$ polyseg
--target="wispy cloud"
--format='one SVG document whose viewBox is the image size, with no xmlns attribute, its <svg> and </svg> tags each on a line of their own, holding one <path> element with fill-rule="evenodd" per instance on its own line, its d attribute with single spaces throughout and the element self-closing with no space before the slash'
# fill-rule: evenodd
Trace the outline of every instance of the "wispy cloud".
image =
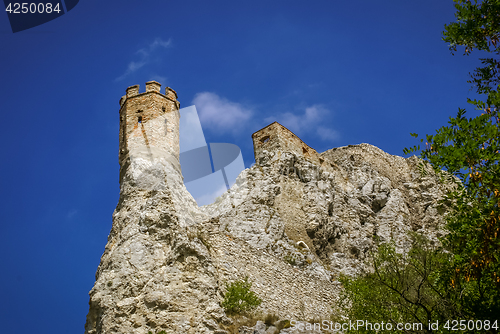
<svg viewBox="0 0 500 334">
<path fill-rule="evenodd" d="M 171 47 L 172 43 L 172 40 L 165 41 L 161 38 L 157 38 L 146 47 L 140 49 L 134 54 L 139 55 L 140 59 L 129 62 L 125 71 L 122 75 L 115 79 L 115 81 L 119 81 L 140 69 L 146 65 L 151 61 L 151 56 L 156 50 Z"/>
<path fill-rule="evenodd" d="M 335 140 L 339 139 L 340 135 L 337 131 L 323 126 L 324 120 L 331 117 L 331 112 L 322 105 L 317 104 L 305 108 L 302 112 L 296 113 L 288 112 L 265 118 L 268 123 L 275 121 L 277 121 L 292 131 L 297 134 L 315 134 L 321 139 L 326 141 L 329 140 Z"/>
<path fill-rule="evenodd" d="M 320 126 L 320 127 L 317 128 L 317 133 L 319 137 L 323 140 L 328 141 L 334 141 L 339 139 L 340 137 L 340 135 L 338 131 Z"/>
<path fill-rule="evenodd" d="M 313 105 L 313 106 L 305 108 L 304 112 L 299 114 L 288 112 L 280 114 L 274 117 L 269 117 L 265 120 L 270 120 L 274 118 L 280 123 L 287 127 L 292 131 L 297 132 L 308 130 L 316 124 L 321 120 L 321 114 L 327 114 L 326 109 L 319 105 Z"/>
<path fill-rule="evenodd" d="M 235 133 L 244 126 L 246 122 L 250 120 L 253 114 L 252 110 L 243 106 L 238 103 L 232 102 L 211 92 L 202 92 L 197 94 L 196 94 L 192 102 L 196 107 L 203 127 L 212 130 L 218 131 L 222 133 L 227 132 Z"/>
</svg>

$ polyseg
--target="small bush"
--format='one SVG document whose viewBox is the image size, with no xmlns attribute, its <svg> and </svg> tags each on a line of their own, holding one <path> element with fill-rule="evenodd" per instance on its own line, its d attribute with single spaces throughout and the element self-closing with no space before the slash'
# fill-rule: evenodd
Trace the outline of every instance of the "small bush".
<svg viewBox="0 0 500 334">
<path fill-rule="evenodd" d="M 264 323 L 268 326 L 274 325 L 274 323 L 278 320 L 279 320 L 278 316 L 277 316 L 274 314 L 267 314 L 265 318 Z"/>
<path fill-rule="evenodd" d="M 296 265 L 296 261 L 295 256 L 294 256 L 290 254 L 289 254 L 285 256 L 284 255 L 284 260 L 291 265 L 294 266 Z"/>
<path fill-rule="evenodd" d="M 290 321 L 288 320 L 283 320 L 279 322 L 277 326 L 277 330 L 280 331 L 282 330 L 280 329 L 283 329 L 291 327 Z"/>
<path fill-rule="evenodd" d="M 221 305 L 229 314 L 237 314 L 249 311 L 260 305 L 262 301 L 255 293 L 250 290 L 252 283 L 248 281 L 248 277 L 244 277 L 246 278 L 243 280 L 236 281 L 230 284 L 226 284 L 226 292 L 224 296 L 224 299 Z"/>
</svg>

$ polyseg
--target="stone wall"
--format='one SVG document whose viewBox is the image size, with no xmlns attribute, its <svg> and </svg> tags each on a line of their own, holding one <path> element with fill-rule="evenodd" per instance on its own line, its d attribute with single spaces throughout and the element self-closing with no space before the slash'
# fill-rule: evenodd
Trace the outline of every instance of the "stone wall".
<svg viewBox="0 0 500 334">
<path fill-rule="evenodd" d="M 139 94 L 139 85 L 132 86 L 127 89 L 127 94 L 120 101 L 120 133 L 119 137 L 120 143 L 119 160 L 121 164 L 132 152 L 136 151 L 140 152 L 144 150 L 151 151 L 151 150 L 167 152 L 172 154 L 178 158 L 179 154 L 179 103 L 176 99 L 177 95 L 172 89 L 167 87 L 164 95 L 160 91 L 161 85 L 155 81 L 146 82 L 146 92 Z"/>
<path fill-rule="evenodd" d="M 293 153 L 300 157 L 302 157 L 306 160 L 313 163 L 319 167 L 326 168 L 333 167 L 332 165 L 328 166 L 324 159 L 312 148 L 306 144 L 297 136 L 287 128 L 277 122 L 273 122 L 273 123 L 254 133 L 252 136 L 254 147 L 254 152 L 257 164 L 259 163 L 257 159 L 263 151 L 271 151 L 288 152 Z"/>
</svg>

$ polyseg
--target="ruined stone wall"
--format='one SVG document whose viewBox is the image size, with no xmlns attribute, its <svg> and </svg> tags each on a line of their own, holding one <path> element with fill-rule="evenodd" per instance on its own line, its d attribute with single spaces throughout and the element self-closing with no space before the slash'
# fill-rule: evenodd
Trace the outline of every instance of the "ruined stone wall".
<svg viewBox="0 0 500 334">
<path fill-rule="evenodd" d="M 252 134 L 252 136 L 254 147 L 254 152 L 257 164 L 259 164 L 257 158 L 264 151 L 272 152 L 273 151 L 284 153 L 285 152 L 293 153 L 318 166 L 319 167 L 330 169 L 333 165 L 325 161 L 315 150 L 304 143 L 301 139 L 288 129 L 277 122 L 275 122 Z"/>
</svg>

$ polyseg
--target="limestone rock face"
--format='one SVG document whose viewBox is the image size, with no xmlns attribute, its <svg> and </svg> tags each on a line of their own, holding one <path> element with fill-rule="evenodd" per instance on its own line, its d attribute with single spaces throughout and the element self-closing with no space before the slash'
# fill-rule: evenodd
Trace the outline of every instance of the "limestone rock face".
<svg viewBox="0 0 500 334">
<path fill-rule="evenodd" d="M 166 186 L 161 189 L 143 189 L 125 186 L 113 218 L 113 227 L 96 276 L 96 283 L 90 294 L 90 308 L 86 328 L 86 333 L 146 333 L 150 330 L 165 330 L 169 333 L 212 333 L 230 322 L 219 305 L 224 291 L 224 283 L 248 276 L 253 283 L 252 289 L 264 300 L 259 309 L 264 314 L 275 314 L 284 319 L 328 319 L 338 294 L 340 284 L 335 280 L 339 273 L 355 275 L 365 270 L 363 261 L 375 244 L 374 235 L 382 242 L 392 240 L 403 250 L 407 247 L 407 231 L 423 231 L 437 237 L 442 216 L 436 207 L 445 190 L 430 169 L 427 177 L 420 177 L 417 159 L 392 156 L 371 145 L 361 145 L 333 149 L 320 155 L 331 164 L 328 172 L 293 153 L 264 151 L 257 159 L 259 164 L 243 171 L 232 188 L 213 204 L 199 209 L 183 187 L 180 177 L 166 177 Z M 177 175 L 171 169 L 167 175 Z M 186 225 L 186 215 L 191 223 Z"/>
<path fill-rule="evenodd" d="M 442 232 L 443 214 L 436 204 L 447 190 L 429 166 L 419 167 L 420 161 L 414 157 L 407 159 L 390 155 L 373 146 L 366 144 L 337 148 L 319 154 L 277 125 L 264 131 L 265 136 L 254 135 L 256 164 L 241 173 L 232 187 L 212 204 L 199 208 L 184 186 L 178 164 L 178 156 L 165 154 L 130 154 L 122 168 L 120 200 L 113 215 L 113 225 L 96 274 L 96 282 L 90 293 L 90 307 L 85 328 L 85 334 L 144 334 L 163 330 L 167 333 L 227 333 L 233 321 L 220 306 L 227 282 L 248 277 L 253 284 L 252 289 L 263 301 L 255 312 L 263 316 L 274 313 L 280 320 L 329 319 L 341 288 L 337 278 L 339 274 L 357 275 L 369 270 L 363 262 L 378 243 L 394 240 L 400 252 L 409 247 L 408 231 L 417 231 L 436 239 Z M 240 333 L 274 333 L 277 327 L 265 325 L 261 320 L 253 327 L 240 327 Z M 286 328 L 280 333 L 307 333 L 293 328 Z M 427 168 L 427 176 L 423 177 L 418 168 Z"/>
</svg>

